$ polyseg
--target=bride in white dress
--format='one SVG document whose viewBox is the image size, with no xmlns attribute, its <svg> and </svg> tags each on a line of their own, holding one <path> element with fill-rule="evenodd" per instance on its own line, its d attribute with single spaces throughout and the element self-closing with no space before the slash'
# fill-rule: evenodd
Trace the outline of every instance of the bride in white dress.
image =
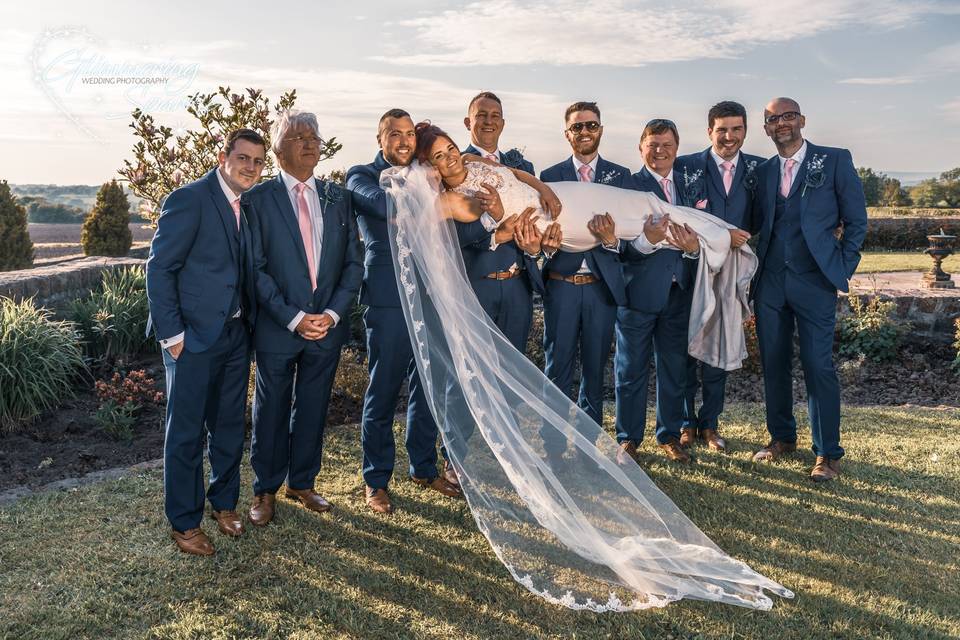
<svg viewBox="0 0 960 640">
<path fill-rule="evenodd" d="M 389 168 L 381 175 L 381 185 L 388 193 L 390 229 L 398 286 L 424 390 L 477 525 L 512 576 L 528 590 L 558 605 L 594 611 L 626 611 L 665 605 L 682 598 L 709 600 L 768 610 L 773 604 L 765 590 L 790 598 L 793 593 L 724 553 L 669 500 L 630 457 L 618 457 L 616 442 L 546 378 L 524 355 L 515 350 L 480 307 L 467 279 L 451 218 L 480 208 L 461 195 L 440 195 L 437 175 L 433 168 L 416 161 L 410 166 Z M 576 238 L 578 189 L 558 188 L 552 199 L 544 192 L 546 208 L 556 210 L 562 200 L 564 237 Z M 503 182 L 497 190 L 513 208 L 533 203 L 530 194 L 514 196 L 513 175 L 498 167 L 489 172 L 476 162 L 467 165 L 479 175 L 500 176 Z M 547 438 L 567 442 L 566 455 L 560 461 L 544 455 L 543 442 Z M 616 211 L 618 228 L 629 225 L 626 211 Z M 466 206 L 457 211 L 446 205 L 460 198 Z M 605 200 L 594 204 L 601 211 L 616 209 Z M 700 248 L 721 243 L 719 234 Z M 633 215 L 645 217 L 657 209 L 651 208 Z M 584 192 L 601 193 L 588 183 Z"/>
</svg>

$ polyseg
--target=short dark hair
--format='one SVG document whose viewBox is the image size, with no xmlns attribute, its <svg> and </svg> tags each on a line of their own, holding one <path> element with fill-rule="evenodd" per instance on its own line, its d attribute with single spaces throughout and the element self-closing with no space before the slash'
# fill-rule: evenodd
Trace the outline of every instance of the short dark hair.
<svg viewBox="0 0 960 640">
<path fill-rule="evenodd" d="M 672 120 L 661 118 L 656 118 L 651 120 L 645 125 L 640 138 L 641 144 L 648 135 L 657 135 L 665 133 L 669 131 L 673 133 L 676 142 L 679 144 L 679 134 L 676 125 Z"/>
<path fill-rule="evenodd" d="M 384 122 L 389 119 L 408 118 L 412 118 L 408 112 L 399 108 L 392 108 L 382 115 L 378 123 L 378 139 L 382 130 Z"/>
<path fill-rule="evenodd" d="M 502 102 L 498 96 L 492 92 L 488 91 L 482 91 L 471 99 L 468 105 L 468 112 L 472 107 L 474 103 L 481 99 L 488 99 L 494 101 L 502 107 Z"/>
<path fill-rule="evenodd" d="M 732 101 L 721 101 L 711 107 L 708 113 L 708 128 L 712 129 L 715 119 L 729 117 L 742 117 L 744 126 L 747 126 L 747 113 L 745 107 L 739 103 Z"/>
<path fill-rule="evenodd" d="M 229 133 L 226 138 L 224 148 L 225 154 L 229 156 L 232 152 L 238 140 L 245 140 L 249 142 L 263 146 L 266 152 L 267 144 L 263 136 L 254 130 L 247 128 L 240 128 Z"/>
<path fill-rule="evenodd" d="M 564 117 L 564 121 L 565 123 L 571 114 L 581 111 L 592 111 L 597 115 L 598 121 L 601 117 L 600 111 L 596 102 L 579 101 L 574 103 L 567 108 Z"/>
</svg>

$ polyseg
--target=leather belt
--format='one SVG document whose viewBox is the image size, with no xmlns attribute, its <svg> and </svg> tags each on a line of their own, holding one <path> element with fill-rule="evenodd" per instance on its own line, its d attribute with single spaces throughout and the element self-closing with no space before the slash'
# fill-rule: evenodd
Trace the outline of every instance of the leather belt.
<svg viewBox="0 0 960 640">
<path fill-rule="evenodd" d="M 600 280 L 592 274 L 576 274 L 569 276 L 563 276 L 552 271 L 548 272 L 548 278 L 554 280 L 559 280 L 576 285 L 583 285 L 595 283 Z"/>
<path fill-rule="evenodd" d="M 494 272 L 487 275 L 483 277 L 487 279 L 498 280 L 506 280 L 514 278 L 519 276 L 522 270 L 518 270 L 509 271 L 511 270 Z"/>
</svg>

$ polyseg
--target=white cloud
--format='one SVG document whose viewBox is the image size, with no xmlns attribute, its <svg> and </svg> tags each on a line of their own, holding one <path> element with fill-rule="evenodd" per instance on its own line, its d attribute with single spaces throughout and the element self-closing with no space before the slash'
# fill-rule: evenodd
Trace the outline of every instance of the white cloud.
<svg viewBox="0 0 960 640">
<path fill-rule="evenodd" d="M 900 76 L 872 77 L 858 77 L 848 78 L 837 81 L 840 84 L 875 86 L 890 85 L 904 85 L 917 83 L 923 78 L 918 75 L 904 75 Z"/>
<path fill-rule="evenodd" d="M 491 0 L 399 22 L 398 26 L 414 30 L 413 37 L 396 46 L 396 55 L 378 56 L 373 59 L 403 65 L 452 66 L 532 64 L 580 65 L 595 64 L 634 67 L 650 64 L 700 59 L 733 58 L 764 44 L 788 41 L 854 25 L 863 25 L 888 29 L 906 26 L 931 13 L 960 13 L 957 4 L 929 2 L 905 3 L 894 0 L 783 0 L 773 3 L 757 3 L 750 0 L 712 1 L 694 6 L 621 0 L 563 0 L 526 2 L 522 0 Z"/>
</svg>

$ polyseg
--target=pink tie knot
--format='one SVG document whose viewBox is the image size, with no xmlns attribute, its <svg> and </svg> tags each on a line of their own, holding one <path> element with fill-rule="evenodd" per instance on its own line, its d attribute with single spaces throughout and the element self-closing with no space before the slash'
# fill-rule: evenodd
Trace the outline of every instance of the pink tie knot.
<svg viewBox="0 0 960 640">
<path fill-rule="evenodd" d="M 593 173 L 592 168 L 588 165 L 584 164 L 579 167 L 578 171 L 580 178 L 580 182 L 592 182 L 593 177 L 592 174 Z"/>
<path fill-rule="evenodd" d="M 673 200 L 671 190 L 670 188 L 671 182 L 668 178 L 662 178 L 661 184 L 666 200 L 669 204 L 673 204 Z"/>
<path fill-rule="evenodd" d="M 780 193 L 785 199 L 789 196 L 791 185 L 792 185 L 793 171 L 796 162 L 793 158 L 785 159 L 784 168 L 784 172 L 782 177 Z"/>
<path fill-rule="evenodd" d="M 725 173 L 730 173 L 733 168 L 733 163 L 729 161 L 725 161 L 721 163 L 721 167 L 722 167 Z"/>
<path fill-rule="evenodd" d="M 299 196 L 303 194 L 303 192 L 307 187 L 306 183 L 299 182 L 295 185 L 294 190 L 295 190 L 297 195 Z"/>
<path fill-rule="evenodd" d="M 489 154 L 486 154 L 486 158 L 495 162 L 499 162 L 499 158 L 495 155 L 491 153 L 487 153 Z"/>
</svg>

